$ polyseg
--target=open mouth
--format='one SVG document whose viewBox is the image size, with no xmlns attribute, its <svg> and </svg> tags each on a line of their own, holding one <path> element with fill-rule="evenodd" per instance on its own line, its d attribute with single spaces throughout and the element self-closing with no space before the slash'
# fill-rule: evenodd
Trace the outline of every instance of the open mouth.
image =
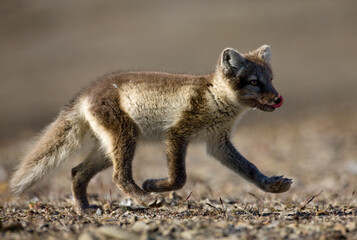
<svg viewBox="0 0 357 240">
<path fill-rule="evenodd" d="M 277 108 L 281 107 L 283 103 L 283 98 L 279 93 L 279 96 L 275 99 L 274 104 L 261 104 L 257 107 L 260 109 L 264 111 L 270 112 L 275 110 Z"/>
</svg>

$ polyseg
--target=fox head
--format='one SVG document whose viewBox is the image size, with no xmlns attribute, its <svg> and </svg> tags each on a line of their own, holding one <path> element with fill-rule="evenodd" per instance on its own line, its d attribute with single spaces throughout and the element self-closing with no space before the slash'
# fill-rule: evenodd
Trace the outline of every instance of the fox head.
<svg viewBox="0 0 357 240">
<path fill-rule="evenodd" d="M 241 105 L 247 106 L 253 108 L 258 108 L 261 110 L 270 112 L 281 106 L 283 102 L 282 96 L 277 92 L 272 83 L 273 75 L 270 63 L 271 55 L 271 50 L 269 45 L 263 45 L 257 49 L 246 54 L 242 54 L 232 48 L 228 48 L 223 51 L 218 62 L 218 69 L 223 76 L 224 80 L 228 82 L 232 89 L 237 92 L 238 100 Z"/>
</svg>

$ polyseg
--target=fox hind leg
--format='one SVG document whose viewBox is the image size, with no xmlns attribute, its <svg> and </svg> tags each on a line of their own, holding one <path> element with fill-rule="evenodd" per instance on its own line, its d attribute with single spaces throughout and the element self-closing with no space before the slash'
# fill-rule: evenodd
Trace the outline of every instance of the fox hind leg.
<svg viewBox="0 0 357 240">
<path fill-rule="evenodd" d="M 162 197 L 158 195 L 154 195 L 147 192 L 140 188 L 135 182 L 132 175 L 132 162 L 136 146 L 136 140 L 138 136 L 138 130 L 136 125 L 130 117 L 126 113 L 122 111 L 118 103 L 118 99 L 117 92 L 107 91 L 99 95 L 101 96 L 94 101 L 90 101 L 90 99 L 85 99 L 82 104 L 82 110 L 85 117 L 88 122 L 90 127 L 94 134 L 98 139 L 104 151 L 110 159 L 113 165 L 114 172 L 112 177 L 113 181 L 120 189 L 142 205 L 149 207 L 159 207 L 163 205 L 164 201 Z"/>
<path fill-rule="evenodd" d="M 116 136 L 115 142 L 117 143 L 113 148 L 112 158 L 114 171 L 113 176 L 113 181 L 117 184 L 120 189 L 134 199 L 140 204 L 147 207 L 160 207 L 164 204 L 164 200 L 161 196 L 148 193 L 139 187 L 135 182 L 132 175 L 132 162 L 136 146 L 136 130 L 134 125 L 128 124 L 127 123 L 125 133 Z"/>
<path fill-rule="evenodd" d="M 90 180 L 99 172 L 111 166 L 112 164 L 108 157 L 105 156 L 98 147 L 98 145 L 96 145 L 84 161 L 72 169 L 72 193 L 74 198 L 76 211 L 79 213 L 82 213 L 94 211 L 98 208 L 89 204 L 87 196 L 87 186 Z"/>
</svg>

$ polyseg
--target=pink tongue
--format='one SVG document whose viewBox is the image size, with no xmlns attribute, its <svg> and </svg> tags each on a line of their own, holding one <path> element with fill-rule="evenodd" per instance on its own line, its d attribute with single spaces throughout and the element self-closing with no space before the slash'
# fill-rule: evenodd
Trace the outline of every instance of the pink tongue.
<svg viewBox="0 0 357 240">
<path fill-rule="evenodd" d="M 279 108 L 283 103 L 283 98 L 279 93 L 279 96 L 278 96 L 281 100 L 278 104 L 270 105 L 275 108 Z"/>
</svg>

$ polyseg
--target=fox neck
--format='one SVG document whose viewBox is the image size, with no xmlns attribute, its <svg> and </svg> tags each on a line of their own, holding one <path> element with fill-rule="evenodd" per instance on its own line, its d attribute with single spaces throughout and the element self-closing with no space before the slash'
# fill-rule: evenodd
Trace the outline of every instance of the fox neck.
<svg viewBox="0 0 357 240">
<path fill-rule="evenodd" d="M 239 93 L 232 88 L 228 81 L 222 73 L 221 71 L 217 70 L 212 74 L 212 84 L 208 88 L 211 95 L 217 107 L 218 111 L 226 113 L 233 117 L 237 116 L 246 111 L 248 108 L 247 106 L 243 105 L 239 102 Z"/>
</svg>

